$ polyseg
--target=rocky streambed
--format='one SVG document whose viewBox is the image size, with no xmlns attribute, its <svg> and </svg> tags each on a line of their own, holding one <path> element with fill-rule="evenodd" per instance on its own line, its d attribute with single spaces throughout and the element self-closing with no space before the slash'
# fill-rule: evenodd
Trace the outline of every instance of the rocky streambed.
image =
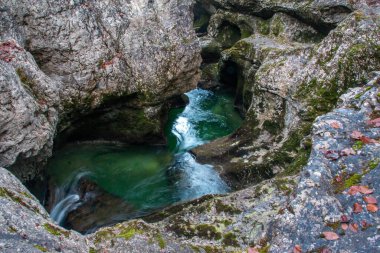
<svg viewBox="0 0 380 253">
<path fill-rule="evenodd" d="M 5 1 L 0 5 L 0 166 L 5 168 L 0 170 L 0 249 L 4 252 L 296 252 L 376 252 L 380 250 L 378 234 L 379 218 L 378 206 L 379 194 L 379 75 L 380 63 L 380 9 L 378 1 L 369 0 L 309 1 L 227 1 L 221 0 L 201 1 L 113 1 Z M 226 195 L 207 195 L 191 201 L 168 207 L 145 217 L 102 228 L 87 236 L 65 229 L 54 222 L 47 212 L 23 184 L 43 185 L 47 178 L 46 163 L 51 156 L 54 144 L 58 148 L 68 142 L 93 140 L 120 141 L 129 145 L 165 142 L 165 125 L 170 109 L 179 103 L 182 94 L 196 87 L 197 82 L 202 88 L 227 87 L 233 90 L 235 106 L 244 117 L 242 124 L 234 133 L 199 146 L 184 144 L 184 149 L 196 157 L 196 164 L 210 164 L 233 191 Z M 80 192 L 100 191 L 97 184 L 84 180 Z M 129 211 L 130 206 L 109 198 L 108 205 Z"/>
<path fill-rule="evenodd" d="M 55 153 L 48 166 L 47 172 L 50 176 L 49 195 L 45 199 L 52 218 L 59 224 L 83 233 L 93 232 L 100 227 L 138 217 L 144 216 L 174 203 L 187 201 L 209 194 L 221 194 L 229 192 L 229 188 L 212 166 L 197 163 L 194 158 L 188 151 L 192 148 L 219 137 L 227 135 L 238 128 L 242 120 L 233 106 L 233 97 L 224 91 L 208 91 L 200 89 L 195 89 L 186 94 L 190 103 L 184 108 L 177 108 L 172 110 L 166 127 L 168 146 L 126 146 L 113 144 L 103 145 L 94 143 L 68 145 Z"/>
</svg>

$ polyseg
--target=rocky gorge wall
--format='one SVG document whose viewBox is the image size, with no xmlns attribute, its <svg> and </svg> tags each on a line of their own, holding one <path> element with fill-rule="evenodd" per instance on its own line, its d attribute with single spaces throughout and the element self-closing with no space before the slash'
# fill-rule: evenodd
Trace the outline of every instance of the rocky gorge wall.
<svg viewBox="0 0 380 253">
<path fill-rule="evenodd" d="M 306 164 L 310 151 L 310 137 L 311 125 L 315 118 L 331 110 L 335 105 L 339 96 L 350 87 L 365 84 L 368 80 L 368 73 L 380 69 L 379 44 L 379 5 L 370 1 L 293 1 L 210 1 L 206 2 L 200 1 L 200 7 L 206 14 L 201 18 L 207 26 L 207 33 L 200 34 L 203 57 L 209 60 L 202 64 L 202 84 L 206 86 L 220 86 L 232 85 L 236 91 L 235 105 L 245 116 L 245 123 L 237 132 L 227 137 L 196 148 L 192 151 L 200 162 L 213 163 L 234 187 L 239 188 L 280 173 L 287 175 L 296 174 Z"/>
<path fill-rule="evenodd" d="M 135 143 L 148 142 L 163 143 L 162 128 L 168 101 L 195 87 L 198 81 L 200 64 L 199 47 L 192 29 L 191 1 L 111 1 L 2 1 L 0 13 L 1 23 L 0 31 L 1 103 L 0 166 L 9 167 L 21 178 L 32 178 L 37 174 L 44 161 L 51 155 L 54 137 L 59 134 L 61 140 L 72 139 L 78 140 L 97 139 Z"/>
<path fill-rule="evenodd" d="M 380 73 L 377 72 L 366 86 L 352 89 L 347 93 L 340 97 L 338 107 L 331 112 L 318 118 L 314 123 L 311 137 L 313 142 L 311 156 L 299 175 L 273 178 L 239 191 L 223 196 L 209 195 L 190 202 L 170 207 L 145 218 L 121 223 L 111 227 L 105 227 L 92 234 L 84 236 L 74 231 L 68 231 L 54 224 L 45 210 L 18 179 L 7 170 L 0 168 L 0 200 L 1 204 L 0 229 L 0 248 L 2 252 L 137 252 L 200 252 L 205 253 L 244 252 L 377 252 L 380 248 L 378 237 L 378 226 L 380 222 L 377 201 L 380 197 L 379 163 L 380 147 L 379 115 Z"/>
</svg>

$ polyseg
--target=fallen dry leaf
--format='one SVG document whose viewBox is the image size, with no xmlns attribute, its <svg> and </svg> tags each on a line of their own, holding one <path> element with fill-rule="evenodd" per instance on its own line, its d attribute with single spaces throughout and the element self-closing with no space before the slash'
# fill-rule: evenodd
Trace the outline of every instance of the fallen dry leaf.
<svg viewBox="0 0 380 253">
<path fill-rule="evenodd" d="M 329 232 L 327 231 L 322 233 L 325 239 L 328 240 L 335 240 L 339 239 L 339 236 L 334 232 Z"/>
<path fill-rule="evenodd" d="M 366 186 L 359 186 L 359 192 L 363 194 L 369 194 L 373 193 L 374 190 L 372 189 L 370 189 Z"/>
<path fill-rule="evenodd" d="M 259 253 L 258 249 L 256 247 L 254 248 L 248 248 L 248 253 Z"/>
<path fill-rule="evenodd" d="M 293 253 L 302 253 L 302 249 L 300 245 L 295 245 L 295 247 L 293 249 Z"/>
<path fill-rule="evenodd" d="M 344 223 L 348 223 L 350 219 L 351 218 L 346 215 L 341 215 L 341 222 Z"/>
<path fill-rule="evenodd" d="M 363 199 L 367 204 L 377 204 L 377 202 L 376 198 L 375 198 L 371 196 L 364 196 Z"/>
<path fill-rule="evenodd" d="M 378 118 L 371 120 L 367 121 L 367 124 L 372 125 L 374 125 L 376 127 L 380 127 L 380 118 Z"/>
<path fill-rule="evenodd" d="M 358 224 L 354 223 L 349 225 L 349 229 L 353 232 L 358 232 L 358 228 L 359 228 Z"/>
<path fill-rule="evenodd" d="M 366 220 L 362 220 L 361 223 L 363 229 L 366 229 L 372 226 L 372 224 L 369 224 Z"/>
<path fill-rule="evenodd" d="M 370 189 L 366 186 L 361 186 L 355 185 L 350 187 L 347 193 L 350 195 L 353 195 L 359 192 L 363 194 L 369 194 L 373 193 L 373 189 Z"/>
<path fill-rule="evenodd" d="M 333 160 L 335 160 L 339 159 L 340 155 L 338 151 L 334 150 L 324 150 L 322 151 L 324 155 L 327 159 Z"/>
<path fill-rule="evenodd" d="M 358 203 L 354 203 L 353 208 L 353 212 L 356 213 L 361 213 L 363 211 L 362 206 Z"/>
<path fill-rule="evenodd" d="M 377 143 L 377 141 L 368 137 L 364 136 L 363 136 L 361 137 L 360 138 L 360 142 L 361 140 L 364 144 L 368 144 Z"/>
<path fill-rule="evenodd" d="M 347 230 L 348 228 L 348 224 L 347 223 L 343 223 L 342 222 L 341 227 L 343 230 Z"/>
<path fill-rule="evenodd" d="M 363 134 L 361 132 L 357 131 L 353 131 L 351 134 L 351 138 L 359 140 L 362 136 L 363 138 Z"/>
<path fill-rule="evenodd" d="M 367 204 L 367 210 L 370 212 L 377 212 L 378 210 L 378 208 L 376 204 Z"/>
</svg>

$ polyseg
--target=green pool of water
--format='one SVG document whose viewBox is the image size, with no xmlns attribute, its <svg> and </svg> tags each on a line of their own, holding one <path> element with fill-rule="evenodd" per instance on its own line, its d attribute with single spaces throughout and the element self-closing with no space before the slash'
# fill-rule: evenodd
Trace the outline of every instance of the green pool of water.
<svg viewBox="0 0 380 253">
<path fill-rule="evenodd" d="M 233 105 L 233 97 L 227 92 L 214 92 L 198 89 L 187 93 L 190 103 L 184 108 L 171 110 L 166 128 L 168 147 L 146 146 L 128 146 L 89 144 L 74 144 L 68 145 L 55 153 L 48 166 L 48 172 L 54 185 L 56 185 L 56 198 L 51 217 L 62 223 L 63 212 L 68 212 L 78 204 L 77 198 L 62 203 L 68 196 L 78 194 L 73 186 L 76 182 L 78 175 L 88 178 L 94 182 L 104 191 L 125 201 L 133 207 L 133 211 L 129 211 L 131 217 L 140 216 L 158 208 L 177 202 L 194 198 L 210 193 L 222 193 L 228 191 L 228 187 L 210 165 L 198 164 L 187 151 L 192 148 L 219 137 L 227 135 L 239 127 L 242 120 Z M 113 208 L 109 207 L 111 217 Z"/>
</svg>

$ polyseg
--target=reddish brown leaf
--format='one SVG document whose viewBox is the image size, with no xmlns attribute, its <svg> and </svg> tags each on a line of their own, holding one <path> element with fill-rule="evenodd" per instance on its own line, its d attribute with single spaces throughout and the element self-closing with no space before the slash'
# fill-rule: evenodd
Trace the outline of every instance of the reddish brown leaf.
<svg viewBox="0 0 380 253">
<path fill-rule="evenodd" d="M 348 223 L 350 219 L 347 215 L 342 215 L 341 218 L 341 222 L 344 223 Z"/>
<path fill-rule="evenodd" d="M 364 196 L 363 199 L 367 204 L 377 204 L 377 202 L 376 198 L 375 198 L 371 196 Z"/>
<path fill-rule="evenodd" d="M 373 225 L 369 223 L 365 220 L 362 220 L 361 223 L 363 229 L 366 229 L 372 226 Z"/>
<path fill-rule="evenodd" d="M 335 240 L 339 239 L 339 237 L 335 232 L 331 232 L 327 231 L 322 233 L 325 239 L 328 240 Z"/>
<path fill-rule="evenodd" d="M 362 207 L 359 203 L 355 203 L 353 206 L 353 212 L 356 213 L 361 213 L 363 211 Z"/>
<path fill-rule="evenodd" d="M 343 223 L 342 222 L 341 227 L 343 230 L 347 230 L 348 228 L 348 224 L 347 223 Z"/>
<path fill-rule="evenodd" d="M 360 142 L 361 140 L 364 144 L 368 144 L 377 143 L 377 141 L 368 137 L 364 136 L 363 136 L 361 137 L 360 138 Z"/>
<path fill-rule="evenodd" d="M 378 210 L 378 208 L 376 204 L 367 204 L 367 210 L 370 212 L 377 212 Z"/>
<path fill-rule="evenodd" d="M 369 194 L 373 193 L 373 189 L 370 189 L 366 186 L 359 186 L 359 192 L 363 194 Z"/>
<path fill-rule="evenodd" d="M 293 249 L 293 253 L 302 253 L 302 249 L 300 245 L 295 245 L 295 247 Z"/>
<path fill-rule="evenodd" d="M 340 155 L 338 151 L 334 150 L 324 150 L 322 151 L 324 155 L 327 159 L 333 160 L 335 160 L 339 159 Z"/>
<path fill-rule="evenodd" d="M 380 118 L 378 118 L 371 120 L 367 121 L 367 124 L 372 125 L 374 125 L 376 127 L 380 127 Z"/>
<path fill-rule="evenodd" d="M 248 253 L 259 253 L 258 249 L 256 247 L 254 248 L 248 248 Z"/>
<path fill-rule="evenodd" d="M 348 191 L 349 196 L 350 195 L 354 195 L 359 192 L 360 192 L 360 186 L 354 186 L 356 185 L 352 186 L 351 186 Z"/>
<path fill-rule="evenodd" d="M 358 232 L 358 228 L 359 228 L 358 224 L 354 223 L 353 223 L 349 225 L 349 229 L 354 232 Z"/>
<path fill-rule="evenodd" d="M 363 134 L 361 132 L 357 131 L 353 131 L 351 134 L 351 138 L 359 140 L 362 136 L 363 138 Z"/>
</svg>

